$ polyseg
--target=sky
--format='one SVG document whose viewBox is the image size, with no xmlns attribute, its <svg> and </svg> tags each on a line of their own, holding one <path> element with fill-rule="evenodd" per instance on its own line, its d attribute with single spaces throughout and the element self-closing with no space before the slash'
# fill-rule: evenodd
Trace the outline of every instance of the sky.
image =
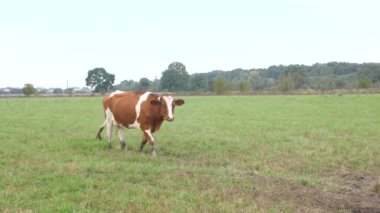
<svg viewBox="0 0 380 213">
<path fill-rule="evenodd" d="M 0 0 L 0 87 L 22 87 L 26 83 L 31 83 L 36 87 L 83 87 L 89 70 L 99 67 L 105 68 L 107 72 L 115 74 L 115 84 L 131 79 L 137 81 L 144 77 L 153 80 L 160 77 L 171 62 L 180 62 L 184 64 L 189 74 L 223 70 L 262 68 L 277 65 L 326 63 L 332 61 L 358 63 L 379 62 L 380 53 L 380 1 L 374 0 L 204 0 L 132 0 L 67 0 L 63 1 L 53 0 Z"/>
</svg>

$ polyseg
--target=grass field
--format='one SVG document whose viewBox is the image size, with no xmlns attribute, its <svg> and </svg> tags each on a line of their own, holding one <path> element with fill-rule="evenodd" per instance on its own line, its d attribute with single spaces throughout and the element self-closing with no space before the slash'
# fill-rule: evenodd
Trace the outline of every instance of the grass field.
<svg viewBox="0 0 380 213">
<path fill-rule="evenodd" d="M 116 136 L 113 137 L 113 149 L 109 150 L 105 140 L 99 142 L 95 138 L 98 128 L 103 120 L 101 97 L 71 98 L 24 98 L 0 99 L 0 212 L 209 212 L 353 212 L 357 211 L 370 212 L 380 211 L 380 95 L 348 95 L 330 96 L 240 96 L 184 97 L 186 104 L 176 109 L 176 121 L 163 124 L 160 131 L 155 134 L 157 158 L 150 157 L 147 146 L 143 153 L 138 152 L 140 130 L 126 130 L 127 151 L 121 151 Z"/>
</svg>

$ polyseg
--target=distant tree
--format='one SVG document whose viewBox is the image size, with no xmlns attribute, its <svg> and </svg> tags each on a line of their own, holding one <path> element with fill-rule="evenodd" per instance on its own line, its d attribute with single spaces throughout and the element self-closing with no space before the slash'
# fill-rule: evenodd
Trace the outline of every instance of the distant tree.
<svg viewBox="0 0 380 213">
<path fill-rule="evenodd" d="M 350 74 L 356 72 L 357 68 L 357 64 L 353 64 L 342 62 L 331 62 L 326 65 L 331 69 L 328 70 L 331 70 L 333 74 L 337 75 L 341 75 Z"/>
<path fill-rule="evenodd" d="M 103 68 L 96 68 L 88 71 L 88 75 L 86 79 L 86 85 L 91 87 L 93 88 L 95 87 L 94 91 L 97 92 L 106 92 L 112 89 L 113 88 L 112 84 L 113 84 L 115 79 L 115 75 L 109 73 Z"/>
<path fill-rule="evenodd" d="M 149 79 L 145 78 L 141 78 L 139 82 L 140 91 L 147 91 L 149 88 L 151 84 L 151 81 Z"/>
<path fill-rule="evenodd" d="M 203 81 L 202 76 L 206 76 L 207 80 L 207 85 L 206 90 L 215 91 L 215 80 L 218 76 L 224 78 L 228 85 L 233 85 L 228 89 L 240 90 L 239 84 L 248 79 L 252 90 L 263 89 L 277 89 L 285 91 L 304 88 L 321 89 L 350 88 L 355 87 L 359 87 L 359 80 L 363 88 L 366 86 L 380 88 L 380 63 L 366 63 L 362 64 L 341 62 L 330 62 L 328 63 L 317 63 L 311 66 L 303 65 L 288 65 L 270 66 L 269 68 L 251 69 L 247 70 L 241 69 L 236 69 L 229 71 L 216 70 L 206 73 L 190 75 L 189 89 L 193 91 L 202 91 L 201 86 Z M 366 84 L 366 79 L 370 81 Z M 166 85 L 163 81 L 161 85 Z"/>
<path fill-rule="evenodd" d="M 286 75 L 285 79 L 290 77 L 292 79 L 294 86 L 295 89 L 299 89 L 305 83 L 306 79 L 304 72 L 304 67 L 301 65 L 289 65 L 286 69 L 284 73 L 285 77 Z"/>
<path fill-rule="evenodd" d="M 32 84 L 28 83 L 27 84 L 26 83 L 22 89 L 23 94 L 28 97 L 31 95 L 36 93 L 36 90 Z"/>
<path fill-rule="evenodd" d="M 264 73 L 263 71 L 264 77 L 275 79 L 278 80 L 281 76 L 281 75 L 283 72 L 285 68 L 284 66 L 270 66 Z"/>
<path fill-rule="evenodd" d="M 204 74 L 197 73 L 190 76 L 190 89 L 193 91 L 206 91 L 208 86 L 208 81 L 207 76 L 208 75 Z"/>
<path fill-rule="evenodd" d="M 62 94 L 63 92 L 64 91 L 60 88 L 56 88 L 53 90 L 53 94 Z"/>
<path fill-rule="evenodd" d="M 159 79 L 155 78 L 155 79 L 152 84 L 153 91 L 157 92 L 161 90 L 160 88 L 160 84 L 161 84 Z"/>
<path fill-rule="evenodd" d="M 250 86 L 249 81 L 243 81 L 239 83 L 239 88 L 240 92 L 247 92 L 248 91 Z"/>
<path fill-rule="evenodd" d="M 380 63 L 364 63 L 358 67 L 357 76 L 357 78 L 360 80 L 358 81 L 366 79 L 373 83 L 380 81 Z"/>
<path fill-rule="evenodd" d="M 125 80 L 123 81 L 118 84 L 114 86 L 114 89 L 124 91 L 136 91 L 140 89 L 140 87 L 139 82 L 137 82 L 133 80 Z"/>
<path fill-rule="evenodd" d="M 344 80 L 340 79 L 338 79 L 337 81 L 336 79 L 335 86 L 335 87 L 340 89 L 345 87 L 346 86 L 346 82 Z"/>
<path fill-rule="evenodd" d="M 216 77 L 213 81 L 213 87 L 214 91 L 218 94 L 223 94 L 227 92 L 229 90 L 230 86 L 229 84 L 223 77 L 219 76 L 220 77 Z"/>
<path fill-rule="evenodd" d="M 269 79 L 265 79 L 264 82 L 264 88 L 269 89 L 270 89 L 276 86 L 276 81 L 272 78 L 267 78 Z"/>
<path fill-rule="evenodd" d="M 280 81 L 279 87 L 281 91 L 286 92 L 290 91 L 290 90 L 294 89 L 294 84 L 293 79 L 290 73 L 288 73 L 288 74 L 282 77 Z"/>
<path fill-rule="evenodd" d="M 261 78 L 260 73 L 257 71 L 252 71 L 249 76 L 249 80 L 251 85 L 252 85 L 252 89 L 254 89 L 255 90 L 260 88 L 260 84 Z"/>
<path fill-rule="evenodd" d="M 368 78 L 364 78 L 364 77 L 360 79 L 359 79 L 358 83 L 358 87 L 362 89 L 365 89 L 371 87 L 371 82 Z"/>
<path fill-rule="evenodd" d="M 184 91 L 188 89 L 189 79 L 190 78 L 188 72 L 187 74 L 186 68 L 182 63 L 178 62 L 172 62 L 168 67 L 162 74 L 161 81 L 161 86 L 163 90 L 174 91 Z"/>
</svg>

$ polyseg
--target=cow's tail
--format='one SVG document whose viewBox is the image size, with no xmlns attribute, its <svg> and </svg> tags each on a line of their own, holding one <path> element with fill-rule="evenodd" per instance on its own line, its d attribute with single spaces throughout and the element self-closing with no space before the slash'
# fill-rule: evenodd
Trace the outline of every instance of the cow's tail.
<svg viewBox="0 0 380 213">
<path fill-rule="evenodd" d="M 104 122 L 100 127 L 97 134 L 96 138 L 100 140 L 102 139 L 101 134 L 106 124 L 106 121 L 104 121 Z"/>
</svg>

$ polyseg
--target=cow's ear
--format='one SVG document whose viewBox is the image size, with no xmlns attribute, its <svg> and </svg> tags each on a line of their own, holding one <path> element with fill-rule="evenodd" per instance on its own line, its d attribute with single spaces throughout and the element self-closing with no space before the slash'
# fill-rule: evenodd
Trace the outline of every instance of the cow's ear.
<svg viewBox="0 0 380 213">
<path fill-rule="evenodd" d="M 161 102 L 158 100 L 154 99 L 150 101 L 150 104 L 153 105 L 159 105 Z"/>
<path fill-rule="evenodd" d="M 175 101 L 175 105 L 180 106 L 184 104 L 185 103 L 184 100 L 180 99 L 176 99 Z"/>
</svg>

